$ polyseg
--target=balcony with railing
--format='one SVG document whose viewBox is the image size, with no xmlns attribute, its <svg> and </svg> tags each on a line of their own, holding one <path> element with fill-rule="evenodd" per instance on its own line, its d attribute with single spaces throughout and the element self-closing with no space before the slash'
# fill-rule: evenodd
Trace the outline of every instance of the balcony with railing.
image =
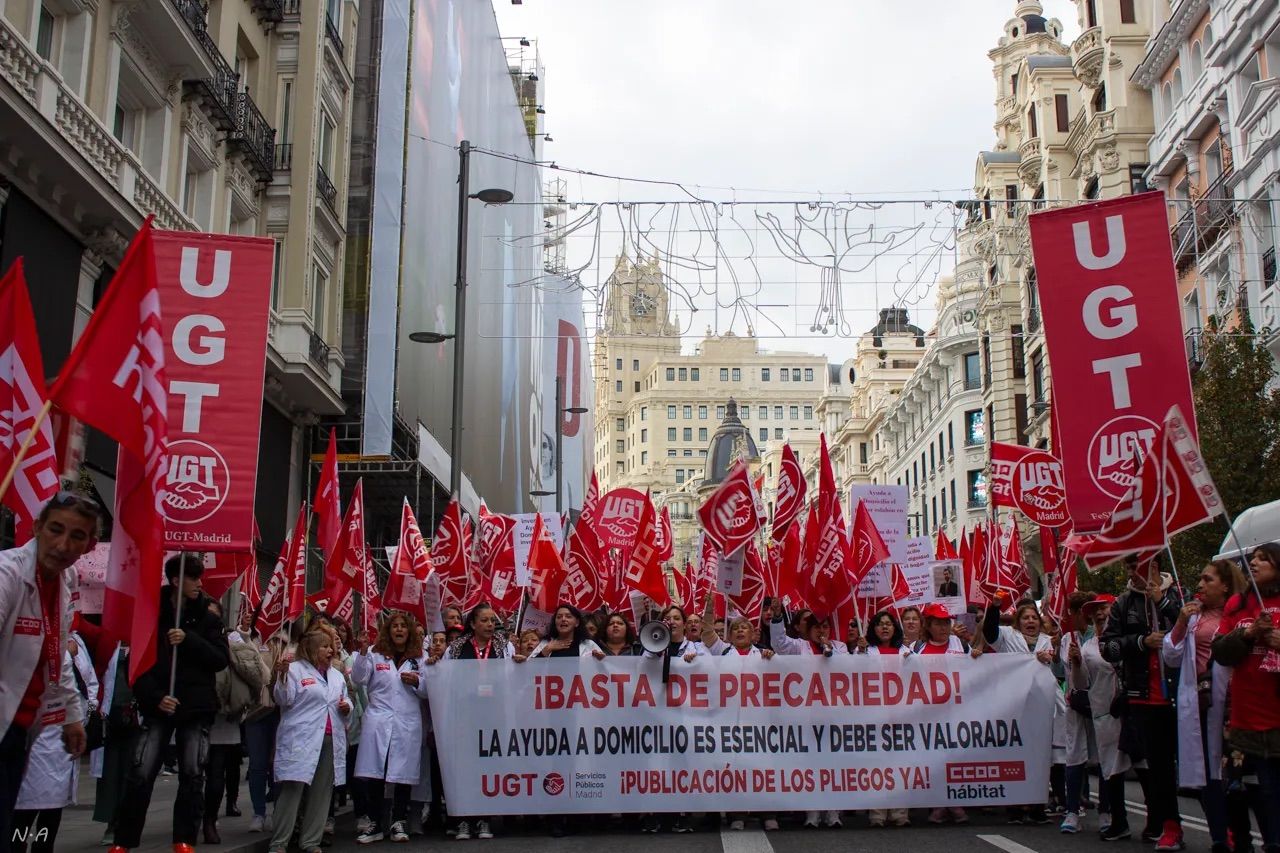
<svg viewBox="0 0 1280 853">
<path fill-rule="evenodd" d="M 251 7 L 258 19 L 260 24 L 264 25 L 278 23 L 283 19 L 284 13 L 285 0 L 250 0 Z"/>
<path fill-rule="evenodd" d="M 228 134 L 228 142 L 231 147 L 246 154 L 251 169 L 259 180 L 265 183 L 271 180 L 275 164 L 275 129 L 270 125 L 246 90 L 238 93 L 236 101 L 236 127 Z"/>
<path fill-rule="evenodd" d="M 1276 286 L 1278 282 L 1277 271 L 1277 262 L 1276 249 L 1273 245 L 1262 253 L 1262 288 L 1267 289 L 1272 288 Z"/>
<path fill-rule="evenodd" d="M 292 153 L 293 143 L 276 143 L 274 147 L 274 171 L 289 171 L 291 168 Z"/>
<path fill-rule="evenodd" d="M 1231 172 L 1225 171 L 1208 186 L 1204 192 L 1190 201 L 1182 203 L 1179 207 L 1185 206 L 1171 228 L 1171 235 L 1174 251 L 1175 263 L 1182 267 L 1190 266 L 1198 256 L 1212 247 L 1236 219 L 1235 203 L 1228 182 Z"/>
<path fill-rule="evenodd" d="M 1198 326 L 1187 330 L 1184 336 L 1186 353 L 1188 363 L 1192 370 L 1197 369 L 1203 362 L 1204 355 L 1203 348 L 1203 330 Z"/>
<path fill-rule="evenodd" d="M 338 192 L 335 186 L 322 165 L 317 164 L 316 169 L 316 176 L 317 190 L 320 196 L 332 212 L 337 216 L 336 204 Z"/>
<path fill-rule="evenodd" d="M 313 331 L 309 334 L 309 357 L 313 364 L 323 373 L 327 372 L 329 355 L 331 351 L 331 347 L 327 344 L 322 336 Z"/>
<path fill-rule="evenodd" d="M 333 47 L 340 58 L 344 55 L 344 46 L 340 31 L 336 23 L 331 16 L 326 13 L 325 20 L 325 32 L 327 40 Z"/>
<path fill-rule="evenodd" d="M 1026 317 L 1026 332 L 1028 335 L 1036 333 L 1041 329 L 1041 319 L 1040 310 L 1036 307 L 1028 309 Z"/>
</svg>

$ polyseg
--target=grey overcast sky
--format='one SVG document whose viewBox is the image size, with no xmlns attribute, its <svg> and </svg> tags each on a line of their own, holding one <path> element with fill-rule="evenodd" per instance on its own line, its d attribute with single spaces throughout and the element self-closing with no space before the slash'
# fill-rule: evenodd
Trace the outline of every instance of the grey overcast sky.
<svg viewBox="0 0 1280 853">
<path fill-rule="evenodd" d="M 971 192 L 975 155 L 993 144 L 994 84 L 988 50 L 995 46 L 1017 0 L 526 0 L 520 5 L 493 0 L 502 35 L 531 38 L 544 64 L 546 130 L 555 140 L 545 145 L 544 156 L 563 166 L 619 175 L 680 181 L 702 197 L 724 201 L 778 198 L 758 190 L 796 191 L 792 198 L 882 198 L 967 197 Z M 837 341 L 806 340 L 818 275 L 780 273 L 791 285 L 787 296 L 762 290 L 755 301 L 795 310 L 777 333 L 795 342 L 769 341 L 768 347 L 826 351 L 836 359 L 851 349 Z M 597 201 L 686 198 L 678 189 L 569 176 L 568 198 Z M 904 300 L 882 267 L 871 290 L 860 291 L 851 327 L 869 327 L 878 307 Z M 1080 30 L 1072 0 L 1042 0 L 1046 17 L 1061 19 L 1068 44 Z M 703 303 L 696 322 L 681 320 L 691 336 L 708 324 L 721 332 L 742 322 L 723 309 L 712 321 Z M 932 321 L 927 281 L 908 300 L 922 320 Z M 919 218 L 921 211 L 894 204 L 898 219 Z M 570 266 L 585 250 L 570 241 Z M 606 259 L 617 249 L 600 241 Z M 911 275 L 934 276 L 926 266 Z M 896 216 L 882 212 L 880 225 Z"/>
</svg>

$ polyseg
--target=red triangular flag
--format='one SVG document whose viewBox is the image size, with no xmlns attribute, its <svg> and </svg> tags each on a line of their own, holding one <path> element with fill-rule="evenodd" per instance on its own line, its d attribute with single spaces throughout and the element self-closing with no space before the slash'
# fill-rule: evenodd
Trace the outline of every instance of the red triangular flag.
<svg viewBox="0 0 1280 853">
<path fill-rule="evenodd" d="M 730 602 L 737 613 L 749 619 L 754 623 L 758 623 L 762 613 L 765 587 L 764 567 L 754 541 L 749 541 L 746 546 L 746 552 L 744 561 L 741 591 L 739 595 L 730 597 Z"/>
<path fill-rule="evenodd" d="M 20 467 L 2 501 L 15 514 L 15 544 L 20 546 L 29 541 L 34 521 L 43 507 L 57 492 L 60 485 L 52 422 L 45 416 L 37 428 L 35 422 L 45 405 L 47 397 L 42 357 L 22 261 L 19 257 L 0 281 L 0 474 L 9 470 L 18 451 L 35 429 L 35 436 Z"/>
<path fill-rule="evenodd" d="M 593 469 L 591 476 L 590 484 L 583 501 L 580 516 L 588 518 L 594 525 L 598 519 L 597 516 L 599 501 L 599 487 L 596 473 Z"/>
<path fill-rule="evenodd" d="M 626 567 L 623 577 L 625 585 L 644 594 L 659 606 L 666 606 L 670 601 L 659 557 L 658 544 L 658 527 L 657 514 L 651 501 L 646 495 L 637 532 L 636 543 Z M 750 510 L 751 506 L 748 495 L 746 507 Z M 754 510 L 750 514 L 754 520 Z"/>
<path fill-rule="evenodd" d="M 659 516 L 659 523 L 657 528 L 659 545 L 658 549 L 659 561 L 664 564 L 670 560 L 674 552 L 673 530 L 668 508 L 665 504 Z"/>
<path fill-rule="evenodd" d="M 316 487 L 313 504 L 315 514 L 318 520 L 316 538 L 327 565 L 340 539 L 342 528 L 336 441 L 335 429 L 331 428 L 326 453 L 319 480 Z"/>
<path fill-rule="evenodd" d="M 378 590 L 376 565 L 371 555 L 366 552 L 368 557 L 363 574 L 361 624 L 366 634 L 376 626 L 377 615 L 382 608 L 382 601 Z M 350 605 L 351 611 L 346 610 L 348 606 L 345 600 L 338 610 L 338 616 L 345 621 L 350 621 L 354 606 L 354 601 Z M 418 618 L 420 624 L 425 622 L 425 612 L 421 616 L 415 613 L 415 618 Z M 351 597 L 352 591 L 348 590 L 347 597 Z"/>
<path fill-rule="evenodd" d="M 287 539 L 260 601 L 255 627 L 260 637 L 264 641 L 274 635 L 283 626 L 287 593 L 286 562 L 290 548 L 290 544 Z"/>
<path fill-rule="evenodd" d="M 755 503 L 746 464 L 739 460 L 704 504 L 698 510 L 701 525 L 723 554 L 732 554 L 749 541 L 760 528 L 760 521 L 755 508 Z"/>
<path fill-rule="evenodd" d="M 308 522 L 308 507 L 304 502 L 300 507 L 285 560 L 288 589 L 285 619 L 291 621 L 299 618 L 304 614 L 306 598 L 306 534 Z"/>
<path fill-rule="evenodd" d="M 775 541 L 781 540 L 803 508 L 807 489 L 807 482 L 793 449 L 787 442 L 783 447 L 777 482 L 777 492 L 775 498 L 772 537 Z"/>
<path fill-rule="evenodd" d="M 561 593 L 565 601 L 583 612 L 593 611 L 602 606 L 601 577 L 602 546 L 590 520 L 581 515 L 570 531 L 566 547 L 566 567 L 567 573 Z"/>
<path fill-rule="evenodd" d="M 422 589 L 422 584 L 431 569 L 431 557 L 407 498 L 403 502 L 399 543 L 383 597 L 383 606 L 388 609 L 402 609 L 412 614 L 421 622 L 425 622 L 426 617 Z"/>
<path fill-rule="evenodd" d="M 1152 446 L 1137 467 L 1137 473 L 1126 494 L 1119 502 L 1090 546 L 1084 558 L 1090 568 L 1104 565 L 1116 557 L 1132 553 L 1164 548 L 1167 544 L 1164 511 L 1165 496 L 1164 491 L 1163 463 L 1164 427 L 1158 431 Z"/>
<path fill-rule="evenodd" d="M 692 575 L 693 569 L 686 560 L 684 571 L 673 571 L 673 580 L 677 597 L 681 605 L 687 610 L 693 606 L 693 580 Z"/>
<path fill-rule="evenodd" d="M 546 613 L 554 613 L 560 603 L 561 589 L 567 575 L 567 569 L 553 538 L 543 522 L 541 512 L 535 515 L 534 529 L 528 557 L 528 566 L 531 577 L 530 601 L 533 606 Z"/>
<path fill-rule="evenodd" d="M 367 542 L 365 532 L 362 478 L 356 485 L 344 519 L 339 541 L 325 564 L 325 588 L 337 591 L 342 588 L 363 591 L 362 573 L 367 559 Z"/>
<path fill-rule="evenodd" d="M 462 604 L 466 596 L 468 579 L 468 562 L 466 558 L 462 515 L 459 501 L 455 497 L 449 503 L 432 540 L 430 550 L 432 570 L 439 577 L 442 605 L 447 606 L 457 606 Z"/>
<path fill-rule="evenodd" d="M 850 574 L 850 582 L 855 589 L 873 568 L 889 558 L 889 551 L 873 521 L 864 501 L 859 501 L 855 513 L 851 545 L 853 559 Z"/>
<path fill-rule="evenodd" d="M 958 559 L 959 555 L 951 541 L 946 535 L 942 528 L 938 528 L 936 536 L 935 559 L 940 560 Z"/>
</svg>

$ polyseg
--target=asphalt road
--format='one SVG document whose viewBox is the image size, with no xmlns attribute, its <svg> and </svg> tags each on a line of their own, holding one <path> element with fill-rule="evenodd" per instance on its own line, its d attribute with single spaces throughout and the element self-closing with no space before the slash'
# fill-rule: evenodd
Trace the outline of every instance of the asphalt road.
<svg viewBox="0 0 1280 853">
<path fill-rule="evenodd" d="M 1004 810 L 970 810 L 971 825 L 936 827 L 924 823 L 925 813 L 912 813 L 912 828 L 869 829 L 865 814 L 846 812 L 843 829 L 806 830 L 786 821 L 779 832 L 761 832 L 758 823 L 750 822 L 746 831 L 700 829 L 690 834 L 643 835 L 633 829 L 600 827 L 586 829 L 562 839 L 551 839 L 534 818 L 523 826 L 509 818 L 494 840 L 461 842 L 442 838 L 438 832 L 412 839 L 408 849 L 446 845 L 479 853 L 527 853 L 530 849 L 574 853 L 652 853 L 655 845 L 660 849 L 691 853 L 784 853 L 795 850 L 821 849 L 825 853 L 895 849 L 917 853 L 1078 853 L 1082 850 L 1104 850 L 1108 853 L 1133 853 L 1153 847 L 1136 839 L 1144 821 L 1139 788 L 1132 783 L 1128 795 L 1131 825 L 1135 830 L 1135 840 L 1105 845 L 1096 838 L 1097 817 L 1090 811 L 1079 835 L 1061 835 L 1057 822 L 1038 826 L 1009 825 Z M 1206 851 L 1211 847 L 1202 811 L 1195 799 L 1181 798 L 1187 850 Z M 330 852 L 382 850 L 387 842 L 364 847 L 354 844 L 350 818 L 339 821 L 338 833 Z"/>
</svg>

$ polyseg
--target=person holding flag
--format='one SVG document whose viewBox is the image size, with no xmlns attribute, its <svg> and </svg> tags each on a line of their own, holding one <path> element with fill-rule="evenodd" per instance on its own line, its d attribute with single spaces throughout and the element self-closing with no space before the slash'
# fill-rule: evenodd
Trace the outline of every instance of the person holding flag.
<svg viewBox="0 0 1280 853">
<path fill-rule="evenodd" d="M 175 850 L 189 851 L 195 844 L 202 823 L 204 775 L 210 729 L 219 706 L 215 675 L 230 665 L 229 652 L 221 621 L 212 614 L 201 588 L 203 564 L 196 554 L 181 554 L 166 561 L 164 571 L 168 584 L 160 594 L 155 663 L 138 677 L 132 688 L 144 724 L 134 735 L 130 750 L 134 762 L 126 774 L 125 787 L 116 813 L 114 843 L 109 853 L 121 853 L 139 846 L 156 777 L 160 769 L 165 748 L 173 736 L 178 746 L 179 788 L 174 802 L 173 835 Z"/>
<path fill-rule="evenodd" d="M 30 743 L 43 725 L 58 724 L 60 713 L 64 744 L 71 756 L 78 756 L 85 750 L 86 738 L 74 674 L 63 658 L 72 619 L 71 601 L 78 585 L 74 563 L 97 543 L 100 509 L 96 503 L 70 493 L 59 493 L 41 509 L 34 525 L 34 540 L 21 547 L 0 552 L 0 659 L 5 662 L 0 674 L 0 817 L 0 852 L 10 850 L 14 806 L 19 794 Z"/>
</svg>

